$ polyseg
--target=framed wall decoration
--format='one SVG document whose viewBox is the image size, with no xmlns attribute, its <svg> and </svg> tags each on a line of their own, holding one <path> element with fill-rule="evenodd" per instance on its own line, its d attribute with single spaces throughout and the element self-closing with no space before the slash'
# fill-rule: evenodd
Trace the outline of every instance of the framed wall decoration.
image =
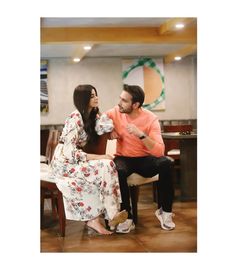
<svg viewBox="0 0 236 267">
<path fill-rule="evenodd" d="M 145 94 L 145 101 L 143 107 L 150 110 L 159 110 L 157 111 L 165 110 L 165 93 L 164 78 L 163 59 L 144 58 L 140 58 L 135 60 L 131 59 L 123 60 L 122 65 L 122 75 L 123 83 L 134 85 L 139 85 L 144 90 Z"/>
<path fill-rule="evenodd" d="M 41 60 L 40 65 L 40 111 L 43 112 L 47 112 L 49 111 L 48 98 L 48 78 L 48 60 Z"/>
</svg>

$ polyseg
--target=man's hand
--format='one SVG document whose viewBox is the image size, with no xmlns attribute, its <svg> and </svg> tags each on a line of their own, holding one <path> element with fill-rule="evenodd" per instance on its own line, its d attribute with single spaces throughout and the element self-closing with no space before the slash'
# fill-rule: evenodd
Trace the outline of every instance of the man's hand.
<svg viewBox="0 0 236 267">
<path fill-rule="evenodd" d="M 138 137 L 142 136 L 144 133 L 138 128 L 133 124 L 127 124 L 126 128 L 129 133 L 134 135 Z"/>
</svg>

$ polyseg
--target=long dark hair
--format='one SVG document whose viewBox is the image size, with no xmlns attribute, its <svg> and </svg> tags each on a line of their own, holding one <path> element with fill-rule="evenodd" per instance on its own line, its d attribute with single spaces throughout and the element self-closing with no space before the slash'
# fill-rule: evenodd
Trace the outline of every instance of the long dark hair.
<svg viewBox="0 0 236 267">
<path fill-rule="evenodd" d="M 92 143 L 94 144 L 98 141 L 98 136 L 95 130 L 95 123 L 96 117 L 99 112 L 99 108 L 92 108 L 91 112 L 89 114 L 88 107 L 89 109 L 89 104 L 91 97 L 92 90 L 94 89 L 94 90 L 97 96 L 97 92 L 96 88 L 91 85 L 87 84 L 83 84 L 85 85 L 79 85 L 75 88 L 73 96 L 74 104 L 78 111 L 81 113 L 84 125 L 85 132 L 87 133 L 88 137 L 87 142 L 88 144 Z"/>
</svg>

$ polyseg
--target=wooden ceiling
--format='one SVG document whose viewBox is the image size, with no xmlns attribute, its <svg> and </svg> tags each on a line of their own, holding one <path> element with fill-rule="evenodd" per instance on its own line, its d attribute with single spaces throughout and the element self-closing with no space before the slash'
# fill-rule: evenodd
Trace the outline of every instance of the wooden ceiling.
<svg viewBox="0 0 236 267">
<path fill-rule="evenodd" d="M 52 57 L 66 57 L 70 58 L 77 57 L 83 58 L 87 57 L 116 56 L 120 57 L 127 56 L 135 57 L 140 56 L 160 56 L 164 58 L 165 63 L 173 62 L 175 56 L 185 57 L 186 56 L 196 54 L 197 50 L 197 22 L 196 18 L 41 18 L 41 58 Z M 176 29 L 176 23 L 184 23 L 185 27 L 181 29 Z M 88 52 L 82 48 L 87 44 L 93 47 Z"/>
</svg>

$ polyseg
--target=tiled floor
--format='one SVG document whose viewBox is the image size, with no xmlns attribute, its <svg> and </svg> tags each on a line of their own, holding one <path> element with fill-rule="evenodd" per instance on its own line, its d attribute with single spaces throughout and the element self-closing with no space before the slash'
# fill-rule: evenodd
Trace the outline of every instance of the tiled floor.
<svg viewBox="0 0 236 267">
<path fill-rule="evenodd" d="M 172 231 L 165 231 L 160 228 L 160 225 L 154 214 L 157 205 L 152 202 L 152 194 L 150 185 L 147 185 L 140 187 L 140 196 L 138 208 L 139 216 L 139 221 L 135 230 L 128 234 L 117 234 L 115 233 L 110 236 L 89 235 L 82 222 L 71 221 L 67 220 L 66 231 L 66 236 L 63 238 L 58 235 L 58 224 L 56 223 L 50 228 L 41 230 L 41 252 L 197 252 L 197 202 L 174 202 L 173 210 L 175 214 L 174 221 L 176 224 L 176 229 Z"/>
</svg>

